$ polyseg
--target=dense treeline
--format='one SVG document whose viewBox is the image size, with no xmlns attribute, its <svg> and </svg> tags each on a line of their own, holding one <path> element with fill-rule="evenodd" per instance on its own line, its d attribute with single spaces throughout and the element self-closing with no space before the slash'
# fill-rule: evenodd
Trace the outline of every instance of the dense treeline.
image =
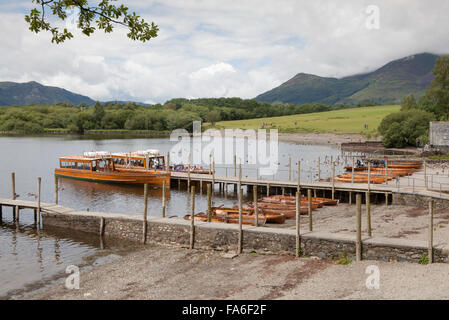
<svg viewBox="0 0 449 320">
<path fill-rule="evenodd" d="M 401 103 L 401 111 L 390 115 L 384 118 L 381 123 L 378 130 L 383 136 L 383 142 L 385 146 L 390 147 L 421 146 L 428 143 L 429 127 L 429 122 L 434 120 L 445 121 L 449 121 L 449 57 L 444 56 L 438 59 L 433 70 L 435 77 L 431 83 L 426 89 L 425 95 L 417 99 L 412 95 L 404 97 Z"/>
<path fill-rule="evenodd" d="M 118 103 L 110 102 L 102 104 L 98 102 L 91 108 L 86 104 L 74 105 L 63 103 L 48 106 L 42 105 L 0 107 L 0 131 L 30 134 L 42 133 L 47 129 L 63 129 L 73 132 L 83 133 L 87 130 L 143 130 L 168 131 L 179 128 L 191 130 L 193 121 L 201 121 L 213 124 L 223 120 L 237 120 L 327 111 L 351 107 L 341 105 L 337 107 L 314 103 L 299 105 L 287 104 L 276 102 L 272 104 L 237 98 L 211 98 L 209 99 L 173 99 L 165 103 L 146 106 L 134 103 Z"/>
</svg>

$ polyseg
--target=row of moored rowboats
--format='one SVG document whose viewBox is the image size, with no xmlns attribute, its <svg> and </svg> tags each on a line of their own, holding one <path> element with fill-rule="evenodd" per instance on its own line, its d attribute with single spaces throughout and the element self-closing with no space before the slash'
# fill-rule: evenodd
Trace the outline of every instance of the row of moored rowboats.
<svg viewBox="0 0 449 320">
<path fill-rule="evenodd" d="M 274 196 L 264 197 L 257 202 L 258 212 L 258 222 L 260 226 L 266 223 L 279 224 L 284 224 L 286 219 L 296 219 L 296 198 L 293 196 L 283 196 L 278 195 Z M 225 208 L 221 206 L 211 208 L 211 222 L 234 223 L 239 223 L 239 210 L 237 206 L 230 208 Z M 255 213 L 254 202 L 248 202 L 242 205 L 242 224 L 251 225 L 255 225 Z M 312 197 L 312 201 L 311 206 L 312 210 L 316 210 L 325 206 L 334 206 L 338 205 L 338 200 L 334 200 L 325 198 Z M 302 197 L 300 203 L 300 214 L 308 214 L 308 201 L 306 197 Z M 195 220 L 202 221 L 207 221 L 208 219 L 207 212 L 201 212 L 196 214 L 195 215 Z M 187 215 L 183 218 L 190 220 L 190 215 Z"/>
</svg>

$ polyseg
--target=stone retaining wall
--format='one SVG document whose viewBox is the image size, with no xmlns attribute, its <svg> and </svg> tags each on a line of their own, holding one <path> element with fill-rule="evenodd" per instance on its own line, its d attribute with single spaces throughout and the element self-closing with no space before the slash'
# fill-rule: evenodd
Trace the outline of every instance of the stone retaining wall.
<svg viewBox="0 0 449 320">
<path fill-rule="evenodd" d="M 42 220 L 44 228 L 48 226 L 82 231 L 99 235 L 101 217 L 105 219 L 104 236 L 114 238 L 142 242 L 143 232 L 143 218 L 132 215 L 71 211 L 66 213 L 42 213 Z M 296 240 L 296 230 L 262 227 L 243 226 L 243 248 L 245 252 L 284 254 L 295 254 Z M 363 258 L 373 260 L 418 262 L 421 257 L 427 255 L 427 246 L 426 242 L 400 239 L 374 238 L 364 238 L 363 243 Z M 301 235 L 301 251 L 308 256 L 317 256 L 323 258 L 336 258 L 343 252 L 348 258 L 355 259 L 355 235 L 343 235 L 315 232 L 309 232 Z M 238 241 L 238 226 L 229 224 L 207 223 L 196 223 L 195 230 L 195 248 L 220 250 L 225 251 L 236 251 Z M 147 243 L 155 243 L 188 247 L 190 236 L 190 221 L 178 219 L 149 218 L 147 228 Z M 448 251 L 445 247 L 436 247 L 434 251 L 435 262 L 449 262 Z"/>
<path fill-rule="evenodd" d="M 392 197 L 393 195 L 393 204 L 413 206 L 420 208 L 428 208 L 429 204 L 428 205 L 429 196 L 422 195 L 403 192 L 393 192 Z M 442 209 L 449 209 L 449 200 L 445 199 L 440 199 L 434 196 L 434 204 L 435 208 Z"/>
</svg>

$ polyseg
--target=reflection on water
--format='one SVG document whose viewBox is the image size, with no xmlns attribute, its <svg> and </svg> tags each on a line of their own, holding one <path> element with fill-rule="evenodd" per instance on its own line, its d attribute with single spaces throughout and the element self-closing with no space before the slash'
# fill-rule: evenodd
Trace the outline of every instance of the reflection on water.
<svg viewBox="0 0 449 320">
<path fill-rule="evenodd" d="M 0 227 L 0 298 L 20 291 L 32 289 L 45 283 L 57 276 L 65 273 L 65 269 L 69 264 L 80 265 L 89 263 L 90 257 L 109 252 L 108 250 L 116 250 L 122 243 L 110 244 L 100 243 L 99 238 L 76 232 L 44 230 L 37 232 L 34 227 L 32 210 L 22 210 L 20 216 L 20 224 L 12 222 L 12 208 L 3 208 L 3 221 Z M 9 198 L 11 194 L 10 177 L 11 171 L 16 173 L 16 192 L 20 199 L 35 201 L 37 177 L 42 177 L 42 202 L 54 202 L 54 179 L 53 170 L 58 164 L 58 157 L 81 154 L 86 151 L 105 150 L 112 152 L 127 152 L 146 149 L 158 149 L 165 155 L 174 144 L 165 138 L 111 139 L 97 139 L 62 136 L 60 137 L 0 137 L 0 182 L 0 197 Z M 142 214 L 144 206 L 142 186 L 104 184 L 61 178 L 59 182 L 59 203 L 64 206 L 80 210 L 135 214 Z M 288 158 L 292 157 L 292 164 L 301 159 L 301 176 L 303 180 L 315 179 L 317 165 L 316 161 L 319 155 L 322 162 L 329 161 L 330 156 L 336 157 L 340 155 L 340 150 L 334 147 L 320 146 L 308 146 L 279 143 L 279 157 L 280 171 L 276 177 L 286 179 Z M 176 216 L 181 217 L 189 213 L 190 197 L 184 189 L 172 188 L 167 194 L 167 216 Z M 161 189 L 150 189 L 148 214 L 152 216 L 160 216 L 162 211 Z M 231 185 L 227 196 L 219 195 L 217 187 L 214 198 L 216 205 L 232 206 L 238 204 Z M 207 196 L 198 192 L 196 196 L 196 211 L 203 211 L 207 210 Z M 224 166 L 217 163 L 217 175 L 233 175 L 232 165 Z M 321 174 L 324 179 L 329 175 L 331 167 L 322 165 Z M 255 176 L 248 169 L 243 176 Z M 342 170 L 342 166 L 338 166 L 336 171 Z M 139 247 L 137 243 L 131 247 Z M 107 248 L 105 252 L 101 247 Z"/>
</svg>

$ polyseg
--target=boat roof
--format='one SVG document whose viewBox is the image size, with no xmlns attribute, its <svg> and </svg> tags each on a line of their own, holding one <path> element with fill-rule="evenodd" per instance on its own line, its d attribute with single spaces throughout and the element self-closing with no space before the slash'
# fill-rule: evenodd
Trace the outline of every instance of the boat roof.
<svg viewBox="0 0 449 320">
<path fill-rule="evenodd" d="M 99 157 L 93 157 L 75 156 L 66 156 L 64 157 L 63 157 L 58 158 L 62 161 L 67 161 L 84 162 L 89 162 L 97 160 L 101 160 L 103 158 Z"/>
</svg>

